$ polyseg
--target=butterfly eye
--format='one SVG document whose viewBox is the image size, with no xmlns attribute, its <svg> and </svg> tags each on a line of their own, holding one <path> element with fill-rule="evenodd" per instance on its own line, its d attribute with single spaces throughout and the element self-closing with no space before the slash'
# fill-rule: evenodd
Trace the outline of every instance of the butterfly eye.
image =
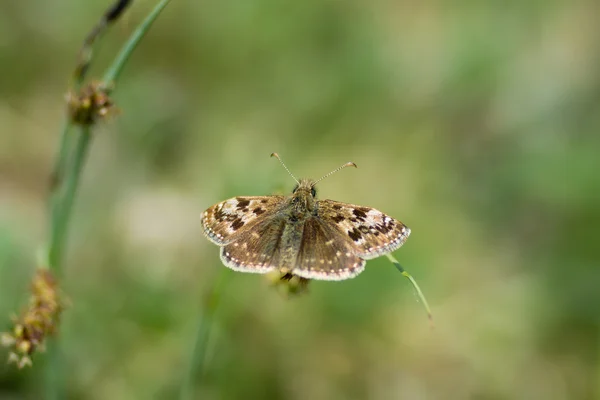
<svg viewBox="0 0 600 400">
<path fill-rule="evenodd" d="M 299 186 L 300 185 L 296 185 L 293 190 L 292 193 L 295 193 L 297 190 Z"/>
<path fill-rule="evenodd" d="M 311 195 L 314 197 L 316 197 L 316 190 L 315 188 L 311 188 Z"/>
</svg>

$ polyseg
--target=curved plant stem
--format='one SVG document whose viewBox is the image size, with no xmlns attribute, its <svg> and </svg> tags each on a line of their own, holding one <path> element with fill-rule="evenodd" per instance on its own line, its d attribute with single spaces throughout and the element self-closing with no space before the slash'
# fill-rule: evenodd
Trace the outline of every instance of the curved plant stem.
<svg viewBox="0 0 600 400">
<path fill-rule="evenodd" d="M 90 66 L 92 62 L 93 50 L 94 45 L 100 38 L 110 25 L 116 21 L 132 3 L 132 0 L 116 0 L 114 4 L 111 5 L 98 22 L 89 33 L 85 39 L 79 54 L 79 59 L 73 76 L 75 81 L 75 86 L 80 86 L 84 81 Z"/>
<path fill-rule="evenodd" d="M 207 301 L 204 305 L 204 312 L 199 318 L 195 341 L 185 377 L 180 392 L 180 400 L 189 400 L 194 398 L 195 379 L 202 376 L 205 370 L 207 359 L 207 350 L 214 324 L 216 314 L 220 301 L 221 294 L 224 286 L 230 274 L 228 270 L 223 270 L 208 295 Z"/>
<path fill-rule="evenodd" d="M 59 149 L 54 170 L 54 179 L 56 184 L 53 186 L 50 198 L 51 228 L 49 252 L 49 265 L 55 274 L 60 272 L 61 266 L 61 258 L 66 237 L 66 232 L 72 206 L 76 192 L 81 171 L 83 167 L 92 130 L 89 126 L 81 128 L 77 144 L 74 150 L 73 160 L 69 160 L 70 147 L 72 139 L 70 133 L 72 124 L 67 122 L 62 130 Z M 147 17 L 133 33 L 104 75 L 103 81 L 106 86 L 115 81 L 132 53 L 160 13 L 171 0 L 161 0 Z"/>
<path fill-rule="evenodd" d="M 416 281 L 401 265 L 395 258 L 392 254 L 386 254 L 387 257 L 402 274 L 404 276 L 410 281 L 416 291 L 418 296 L 425 308 L 429 319 L 432 326 L 433 326 L 433 317 L 428 303 L 424 295 Z"/>
<path fill-rule="evenodd" d="M 138 27 L 130 37 L 121 50 L 110 67 L 106 71 L 103 78 L 103 82 L 108 85 L 117 80 L 122 70 L 135 48 L 164 8 L 166 7 L 170 0 L 161 0 L 154 8 L 142 23 Z"/>
<path fill-rule="evenodd" d="M 92 137 L 92 126 L 79 126 L 75 145 L 72 147 L 72 123 L 68 118 L 61 133 L 60 144 L 53 171 L 52 182 L 49 204 L 50 233 L 48 253 L 48 266 L 56 277 L 60 278 L 62 273 L 63 259 L 70 218 L 81 176 Z M 132 53 L 154 21 L 170 0 L 162 0 L 155 7 L 149 15 L 133 33 L 104 75 L 103 81 L 105 85 L 112 84 L 117 78 Z M 62 371 L 62 361 L 57 339 L 48 341 L 48 358 L 46 366 L 46 376 L 45 399 L 64 399 L 64 381 Z M 80 80 L 75 83 L 75 87 L 80 88 Z"/>
</svg>

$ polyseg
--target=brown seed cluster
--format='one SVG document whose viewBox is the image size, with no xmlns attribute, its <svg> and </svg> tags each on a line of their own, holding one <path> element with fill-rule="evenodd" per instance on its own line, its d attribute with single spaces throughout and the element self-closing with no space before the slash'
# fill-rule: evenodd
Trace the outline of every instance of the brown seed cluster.
<svg viewBox="0 0 600 400">
<path fill-rule="evenodd" d="M 116 113 L 116 108 L 112 100 L 109 96 L 109 90 L 102 82 L 91 82 L 82 88 L 78 94 L 72 91 L 67 93 L 66 98 L 69 114 L 72 122 L 81 125 L 92 125 L 100 119 L 106 118 Z"/>
<path fill-rule="evenodd" d="M 37 351 L 43 351 L 45 339 L 56 332 L 59 322 L 60 315 L 65 306 L 59 295 L 55 279 L 47 269 L 38 269 L 32 280 L 31 287 L 31 295 L 28 307 L 22 315 L 13 318 L 14 325 L 11 332 L 1 333 L 0 340 L 3 346 L 12 348 L 9 357 L 9 362 L 14 362 L 20 368 L 32 365 L 31 356 Z"/>
</svg>

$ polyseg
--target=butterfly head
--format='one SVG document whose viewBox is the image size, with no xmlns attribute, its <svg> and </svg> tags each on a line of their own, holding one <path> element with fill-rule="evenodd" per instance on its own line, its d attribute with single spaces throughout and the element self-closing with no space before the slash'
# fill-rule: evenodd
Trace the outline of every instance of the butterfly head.
<svg viewBox="0 0 600 400">
<path fill-rule="evenodd" d="M 317 183 L 342 169 L 350 166 L 357 167 L 355 163 L 351 162 L 346 163 L 322 177 L 316 181 L 308 179 L 303 179 L 297 180 L 285 165 L 277 153 L 272 153 L 271 156 L 277 158 L 290 175 L 297 183 L 297 184 L 293 191 L 291 200 L 295 215 L 305 214 L 307 211 L 312 212 L 316 210 L 316 191 L 315 186 Z"/>
<path fill-rule="evenodd" d="M 297 184 L 294 188 L 292 194 L 292 202 L 296 208 L 311 211 L 315 210 L 316 200 L 316 189 L 314 186 L 314 181 L 310 179 L 300 179 Z"/>
</svg>

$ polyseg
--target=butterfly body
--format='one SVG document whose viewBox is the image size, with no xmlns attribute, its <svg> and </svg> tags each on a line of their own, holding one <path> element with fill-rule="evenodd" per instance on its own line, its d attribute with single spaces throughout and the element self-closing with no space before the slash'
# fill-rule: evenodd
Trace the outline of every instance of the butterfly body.
<svg viewBox="0 0 600 400">
<path fill-rule="evenodd" d="M 375 209 L 329 200 L 317 200 L 313 180 L 301 179 L 290 196 L 267 196 L 235 197 L 214 205 L 203 213 L 202 222 L 205 234 L 214 243 L 221 246 L 221 260 L 228 267 L 240 272 L 265 273 L 276 270 L 284 274 L 291 274 L 307 279 L 332 280 L 344 280 L 358 275 L 364 268 L 367 259 L 375 258 L 395 250 L 405 242 L 411 230 L 400 222 Z"/>
</svg>

